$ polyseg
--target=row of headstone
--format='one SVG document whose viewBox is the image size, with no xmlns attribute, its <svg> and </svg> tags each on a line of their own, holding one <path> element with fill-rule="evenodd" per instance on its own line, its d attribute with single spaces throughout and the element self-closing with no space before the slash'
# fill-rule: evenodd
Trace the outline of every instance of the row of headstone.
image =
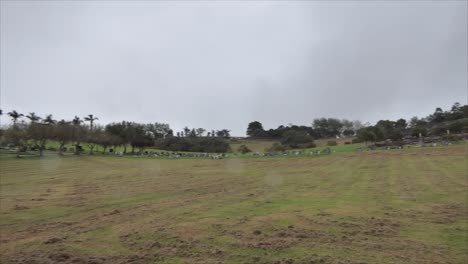
<svg viewBox="0 0 468 264">
<path fill-rule="evenodd" d="M 370 146 L 366 147 L 368 148 L 358 148 L 358 151 L 361 152 L 367 149 L 367 150 L 372 151 L 380 149 L 385 150 L 401 150 L 405 148 L 405 147 L 410 149 L 411 145 L 404 145 L 386 146 L 378 147 L 374 145 Z M 442 142 L 422 143 L 419 146 L 424 148 L 429 147 L 445 146 L 449 146 L 453 144 L 452 142 L 448 141 L 440 141 Z"/>
<path fill-rule="evenodd" d="M 155 157 L 176 158 L 203 158 L 220 159 L 227 158 L 229 154 L 223 153 L 219 154 L 209 153 L 196 153 L 174 152 L 164 152 L 148 151 L 144 151 L 146 152 L 138 153 L 132 153 L 114 152 L 111 154 L 122 157 L 126 155 L 136 157 L 140 156 L 149 157 Z"/>
<path fill-rule="evenodd" d="M 332 150 L 328 147 L 322 150 L 313 150 L 309 151 L 301 150 L 297 150 L 278 152 L 268 152 L 264 153 L 256 152 L 249 155 L 256 157 L 271 156 L 296 156 L 313 155 L 328 154 L 332 153 Z"/>
</svg>

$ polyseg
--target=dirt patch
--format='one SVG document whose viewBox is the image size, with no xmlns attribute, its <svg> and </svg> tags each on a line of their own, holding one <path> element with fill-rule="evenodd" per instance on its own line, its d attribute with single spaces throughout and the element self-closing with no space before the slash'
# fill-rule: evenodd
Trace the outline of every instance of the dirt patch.
<svg viewBox="0 0 468 264">
<path fill-rule="evenodd" d="M 365 229 L 364 234 L 374 236 L 384 236 L 386 237 L 395 236 L 398 234 L 400 225 L 399 223 L 391 220 L 386 219 L 382 219 L 371 217 L 366 223 L 365 227 L 363 228 Z"/>
<path fill-rule="evenodd" d="M 433 206 L 432 209 L 432 213 L 430 218 L 431 222 L 443 224 L 456 222 L 458 220 L 462 217 L 467 217 L 468 215 L 468 209 L 459 204 L 448 204 L 446 205 L 441 205 Z"/>
<path fill-rule="evenodd" d="M 114 210 L 107 214 L 105 214 L 105 216 L 116 215 L 114 214 L 119 214 L 122 212 L 120 211 L 116 209 L 117 210 Z"/>
<path fill-rule="evenodd" d="M 30 208 L 26 206 L 16 205 L 15 204 L 14 210 L 26 210 Z"/>
<path fill-rule="evenodd" d="M 407 210 L 399 212 L 395 212 L 390 215 L 393 216 L 398 216 L 402 217 L 409 218 L 416 222 L 427 222 L 439 224 L 448 224 L 456 222 L 462 219 L 468 219 L 468 208 L 465 207 L 459 204 L 447 204 L 443 205 L 437 205 L 431 206 L 429 210 Z"/>
<path fill-rule="evenodd" d="M 59 252 L 61 253 L 53 253 L 49 255 L 49 259 L 56 262 L 65 262 L 69 260 L 73 257 L 72 255 L 64 252 Z"/>
<path fill-rule="evenodd" d="M 62 238 L 58 238 L 54 237 L 49 239 L 45 241 L 44 240 L 44 244 L 53 244 L 58 243 L 63 241 L 63 239 Z"/>
</svg>

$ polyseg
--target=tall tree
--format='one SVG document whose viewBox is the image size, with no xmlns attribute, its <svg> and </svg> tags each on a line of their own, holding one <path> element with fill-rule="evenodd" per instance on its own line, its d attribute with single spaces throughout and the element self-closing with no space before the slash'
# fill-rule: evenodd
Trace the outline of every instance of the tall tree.
<svg viewBox="0 0 468 264">
<path fill-rule="evenodd" d="M 36 112 L 31 112 L 25 117 L 27 118 L 33 123 L 38 121 L 42 118 L 38 116 L 34 113 Z"/>
<path fill-rule="evenodd" d="M 119 145 L 123 145 L 124 149 L 123 153 L 125 154 L 127 151 L 127 144 L 131 141 L 130 132 L 130 122 L 123 121 L 118 123 L 113 123 L 106 125 L 105 130 L 108 133 L 112 135 L 117 136 L 120 140 Z"/>
<path fill-rule="evenodd" d="M 406 129 L 407 127 L 407 123 L 405 119 L 401 118 L 397 120 L 395 124 L 395 128 L 400 129 Z"/>
<path fill-rule="evenodd" d="M 72 124 L 76 126 L 80 125 L 83 121 L 77 116 L 76 115 L 72 121 Z"/>
<path fill-rule="evenodd" d="M 437 107 L 432 117 L 432 122 L 439 123 L 445 121 L 445 115 L 443 110 L 439 107 Z"/>
<path fill-rule="evenodd" d="M 172 131 L 170 128 L 169 124 L 161 123 L 159 123 L 155 122 L 157 123 L 153 123 L 147 124 L 145 125 L 146 129 L 147 130 L 152 133 L 155 138 L 164 138 L 172 135 Z"/>
<path fill-rule="evenodd" d="M 463 108 L 460 103 L 456 102 L 457 103 L 454 103 L 449 114 L 451 120 L 455 120 L 463 118 Z"/>
<path fill-rule="evenodd" d="M 250 123 L 249 122 L 246 134 L 251 137 L 260 136 L 264 131 L 263 127 L 261 123 L 257 121 L 254 121 Z"/>
<path fill-rule="evenodd" d="M 73 128 L 72 131 L 72 141 L 74 142 L 75 150 L 75 155 L 79 155 L 81 153 L 80 152 L 81 144 L 80 146 L 81 141 L 84 137 L 85 130 L 84 129 L 81 125 L 81 124 L 83 121 L 77 116 L 76 115 L 72 121 Z"/>
<path fill-rule="evenodd" d="M 23 147 L 27 140 L 26 132 L 27 128 L 26 124 L 18 124 L 20 125 L 15 125 L 10 127 L 5 130 L 3 136 L 8 142 L 8 143 L 12 143 L 15 145 L 16 149 L 16 157 L 20 159 L 20 154 L 22 146 Z"/>
<path fill-rule="evenodd" d="M 190 133 L 190 130 L 187 126 L 183 128 L 183 132 L 185 137 L 188 137 Z"/>
<path fill-rule="evenodd" d="M 339 119 L 333 118 L 320 118 L 318 119 L 314 119 L 313 122 L 313 128 L 314 128 L 317 135 L 317 136 L 322 137 L 334 137 L 340 135 L 343 125 Z"/>
<path fill-rule="evenodd" d="M 226 129 L 224 129 L 216 131 L 216 135 L 217 137 L 228 138 L 230 137 L 230 130 Z"/>
<path fill-rule="evenodd" d="M 93 114 L 89 114 L 88 116 L 84 117 L 85 122 L 86 121 L 89 121 L 90 122 L 90 126 L 91 130 L 93 129 L 93 125 L 95 120 L 98 120 L 98 117 L 93 116 Z"/>
<path fill-rule="evenodd" d="M 197 137 L 197 133 L 195 129 L 193 127 L 189 133 L 189 137 Z"/>
<path fill-rule="evenodd" d="M 196 135 L 199 137 L 203 136 L 203 134 L 204 134 L 206 130 L 202 128 L 198 128 L 197 130 L 196 128 Z"/>
<path fill-rule="evenodd" d="M 43 151 L 45 150 L 46 144 L 48 139 L 53 138 L 53 126 L 52 124 L 42 123 L 30 123 L 27 129 L 27 138 L 31 140 L 33 144 L 33 146 L 39 150 L 39 156 L 42 157 L 43 155 Z"/>
<path fill-rule="evenodd" d="M 14 127 L 15 125 L 16 127 L 17 120 L 23 116 L 25 115 L 19 113 L 15 110 L 12 111 L 7 113 L 12 119 Z"/>
<path fill-rule="evenodd" d="M 54 135 L 54 139 L 59 142 L 59 155 L 63 155 L 64 148 L 66 143 L 72 141 L 74 132 L 74 126 L 70 124 L 72 123 L 64 120 L 60 120 L 54 127 L 54 132 L 53 130 Z"/>
<path fill-rule="evenodd" d="M 52 115 L 50 114 L 46 116 L 47 117 L 43 119 L 43 123 L 51 125 L 56 123 L 56 120 L 54 120 Z"/>
<path fill-rule="evenodd" d="M 290 130 L 291 131 L 286 131 L 282 136 L 281 140 L 281 144 L 292 148 L 296 148 L 304 146 L 305 148 L 305 145 L 313 143 L 313 138 L 307 134 L 308 133 L 304 131 L 300 131 Z"/>
<path fill-rule="evenodd" d="M 374 127 L 366 127 L 359 129 L 357 132 L 357 136 L 359 140 L 363 141 L 367 146 L 367 142 L 372 141 L 370 142 L 375 142 L 377 139 L 377 135 L 376 135 Z"/>
</svg>

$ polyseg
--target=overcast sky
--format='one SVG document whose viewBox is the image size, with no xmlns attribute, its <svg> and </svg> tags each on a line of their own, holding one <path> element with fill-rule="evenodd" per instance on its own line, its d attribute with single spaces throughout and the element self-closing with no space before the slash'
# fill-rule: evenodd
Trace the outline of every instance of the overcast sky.
<svg viewBox="0 0 468 264">
<path fill-rule="evenodd" d="M 467 103 L 467 1 L 381 1 L 374 3 L 366 1 L 342 1 L 227 2 L 102 1 L 98 2 L 88 1 L 1 1 L 1 107 L 5 113 L 14 109 L 24 113 L 33 111 L 42 116 L 51 113 L 57 119 L 94 114 L 100 118 L 99 123 L 126 120 L 145 122 L 167 122 L 177 131 L 184 126 L 212 129 L 230 128 L 233 135 L 244 135 L 248 122 L 258 120 L 267 128 L 289 123 L 309 125 L 316 117 L 338 117 L 373 122 L 380 119 L 409 118 L 414 115 L 425 116 L 439 106 L 446 110 L 455 102 Z M 1 121 L 8 122 L 5 114 Z"/>
</svg>

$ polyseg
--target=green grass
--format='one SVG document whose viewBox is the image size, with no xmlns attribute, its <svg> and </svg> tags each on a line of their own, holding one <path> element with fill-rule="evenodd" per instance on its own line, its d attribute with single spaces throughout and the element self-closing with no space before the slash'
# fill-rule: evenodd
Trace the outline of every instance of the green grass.
<svg viewBox="0 0 468 264">
<path fill-rule="evenodd" d="M 103 259 L 105 263 L 118 263 L 135 260 L 139 263 L 266 263 L 293 259 L 297 263 L 454 263 L 466 263 L 468 243 L 466 234 L 468 229 L 466 162 L 466 144 L 449 147 L 431 148 L 413 148 L 395 151 L 355 152 L 359 145 L 340 145 L 332 148 L 336 151 L 329 155 L 309 157 L 269 158 L 234 158 L 223 160 L 124 158 L 101 156 L 59 157 L 51 154 L 43 158 L 0 158 L 0 199 L 1 263 L 16 263 L 24 260 L 46 264 L 56 252 L 65 252 L 71 256 L 70 261 L 91 261 L 95 258 Z M 58 243 L 44 243 L 52 238 L 58 238 Z"/>
</svg>

